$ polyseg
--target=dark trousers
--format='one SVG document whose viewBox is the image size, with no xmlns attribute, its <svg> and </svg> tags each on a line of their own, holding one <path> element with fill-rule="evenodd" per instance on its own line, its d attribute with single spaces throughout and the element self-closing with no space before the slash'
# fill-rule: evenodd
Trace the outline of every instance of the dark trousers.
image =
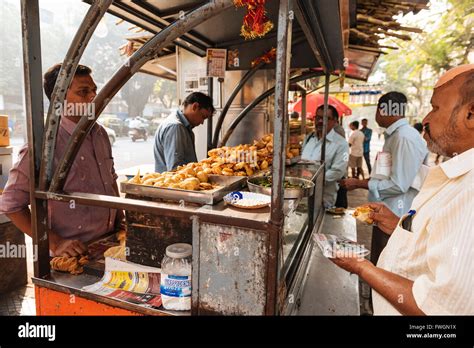
<svg viewBox="0 0 474 348">
<path fill-rule="evenodd" d="M 364 156 L 365 161 L 368 168 L 369 175 L 371 174 L 372 166 L 371 168 L 370 157 L 370 152 L 364 152 L 363 156 Z"/>
<path fill-rule="evenodd" d="M 371 245 L 371 260 L 374 265 L 376 265 L 380 255 L 382 251 L 386 245 L 388 241 L 390 236 L 386 234 L 376 226 L 373 226 L 372 240 Z"/>
<path fill-rule="evenodd" d="M 341 207 L 347 209 L 348 207 L 347 190 L 341 186 L 340 186 L 338 191 L 337 193 L 337 197 L 335 205 L 335 207 Z M 345 178 L 346 177 L 342 178 L 345 179 Z"/>
</svg>

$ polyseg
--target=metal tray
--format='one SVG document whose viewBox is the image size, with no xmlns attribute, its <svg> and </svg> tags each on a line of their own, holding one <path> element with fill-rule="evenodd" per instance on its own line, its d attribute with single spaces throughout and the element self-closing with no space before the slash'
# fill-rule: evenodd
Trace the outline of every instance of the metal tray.
<svg viewBox="0 0 474 348">
<path fill-rule="evenodd" d="M 239 176 L 231 176 L 209 175 L 209 182 L 213 184 L 217 184 L 221 187 L 212 190 L 200 191 L 195 191 L 147 186 L 129 183 L 127 181 L 121 182 L 121 192 L 131 194 L 138 195 L 143 197 L 158 198 L 170 201 L 177 202 L 183 201 L 188 202 L 202 204 L 208 204 L 212 205 L 216 204 L 222 200 L 224 196 L 230 192 L 238 190 L 244 187 L 246 183 L 247 177 Z"/>
<path fill-rule="evenodd" d="M 284 189 L 284 199 L 296 199 L 305 197 L 313 195 L 315 185 L 312 181 L 295 177 L 285 177 L 285 181 L 287 181 L 292 184 L 303 184 L 306 186 L 303 188 L 290 188 Z M 271 187 L 265 187 L 258 185 L 266 176 L 255 176 L 247 179 L 247 183 L 249 191 L 253 192 L 266 194 L 271 196 Z"/>
</svg>

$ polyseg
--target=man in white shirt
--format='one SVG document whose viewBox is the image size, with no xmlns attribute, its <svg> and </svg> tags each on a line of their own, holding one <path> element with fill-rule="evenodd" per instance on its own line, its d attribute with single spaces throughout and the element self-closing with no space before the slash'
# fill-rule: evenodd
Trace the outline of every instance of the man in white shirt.
<svg viewBox="0 0 474 348">
<path fill-rule="evenodd" d="M 323 195 L 323 201 L 326 208 L 333 207 L 336 201 L 337 193 L 339 186 L 337 181 L 341 180 L 347 171 L 348 160 L 349 156 L 349 147 L 347 141 L 341 136 L 335 132 L 333 128 L 338 124 L 338 115 L 337 111 L 333 106 L 329 105 L 328 110 L 327 132 L 326 139 L 325 162 L 325 185 Z M 323 120 L 323 105 L 316 110 L 316 131 L 307 136 L 303 144 L 302 159 L 317 161 L 321 160 Z"/>
<path fill-rule="evenodd" d="M 340 181 L 348 191 L 361 188 L 369 190 L 369 202 L 384 202 L 398 217 L 408 212 L 414 198 L 419 192 L 412 185 L 426 157 L 428 152 L 425 144 L 417 131 L 409 125 L 405 115 L 407 104 L 406 96 L 398 92 L 390 92 L 385 94 L 379 99 L 376 114 L 376 122 L 381 126 L 386 128 L 383 152 L 391 154 L 391 168 L 389 177 L 385 179 L 374 178 L 372 173 L 371 179 L 360 180 L 352 178 Z M 373 226 L 371 253 L 371 261 L 376 264 L 380 254 L 388 241 L 388 238 L 377 226 Z"/>
<path fill-rule="evenodd" d="M 372 203 L 368 205 L 376 211 L 370 215 L 382 231 L 391 236 L 376 266 L 366 259 L 348 258 L 330 259 L 336 264 L 349 272 L 357 274 L 372 287 L 374 314 L 379 315 L 401 314 L 408 315 L 474 315 L 474 269 L 474 125 L 474 64 L 458 66 L 444 74 L 435 86 L 431 101 L 432 110 L 423 120 L 426 141 L 431 152 L 454 158 L 430 169 L 419 193 L 414 200 L 409 213 L 400 219 L 382 203 Z"/>
<path fill-rule="evenodd" d="M 354 120 L 350 125 L 352 132 L 349 138 L 349 144 L 351 152 L 349 159 L 349 166 L 351 169 L 353 178 L 359 178 L 360 175 L 362 175 L 362 179 L 365 179 L 364 174 L 362 168 L 363 148 L 363 144 L 365 139 L 365 135 L 359 129 L 359 122 Z"/>
</svg>

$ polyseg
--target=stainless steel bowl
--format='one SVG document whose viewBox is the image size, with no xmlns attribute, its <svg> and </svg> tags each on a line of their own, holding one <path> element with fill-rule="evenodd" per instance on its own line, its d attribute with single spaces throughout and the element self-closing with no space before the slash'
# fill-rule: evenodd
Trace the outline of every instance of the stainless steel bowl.
<svg viewBox="0 0 474 348">
<path fill-rule="evenodd" d="M 284 199 L 296 199 L 306 197 L 312 195 L 314 191 L 314 184 L 312 181 L 295 177 L 285 177 L 285 181 L 289 182 L 290 184 L 294 184 L 299 185 L 304 184 L 303 188 L 288 188 L 284 189 Z M 264 194 L 271 195 L 271 187 L 260 186 L 260 183 L 266 179 L 266 176 L 256 176 L 247 179 L 247 183 L 249 191 Z"/>
</svg>

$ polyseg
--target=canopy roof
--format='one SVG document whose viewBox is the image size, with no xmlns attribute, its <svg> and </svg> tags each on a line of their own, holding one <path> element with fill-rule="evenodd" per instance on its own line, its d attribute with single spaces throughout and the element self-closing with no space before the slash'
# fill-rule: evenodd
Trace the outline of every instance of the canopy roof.
<svg viewBox="0 0 474 348">
<path fill-rule="evenodd" d="M 409 40 L 408 32 L 421 32 L 416 28 L 404 28 L 393 17 L 411 12 L 415 13 L 427 7 L 428 0 L 406 0 L 402 1 L 388 0 L 295 0 L 291 2 L 294 10 L 301 15 L 294 21 L 292 35 L 292 51 L 291 68 L 319 68 L 337 74 L 344 69 L 344 57 L 348 58 L 345 76 L 362 80 L 367 80 L 384 48 L 389 48 L 378 43 L 381 38 L 391 36 Z M 252 61 L 277 45 L 278 1 L 267 0 L 266 4 L 267 16 L 274 23 L 274 27 L 264 38 L 248 41 L 240 36 L 240 29 L 245 12 L 244 8 L 230 8 L 193 29 L 162 51 L 160 55 L 174 54 L 176 45 L 203 57 L 207 48 L 225 48 L 238 53 L 239 67 L 227 66 L 227 70 L 250 70 Z M 179 17 L 207 2 L 194 0 L 151 0 L 145 1 L 131 0 L 115 0 L 107 11 L 153 34 L 160 31 Z M 140 70 L 162 77 L 174 79 L 175 62 L 171 59 L 166 62 L 172 65 L 148 63 Z M 308 39 L 308 33 L 312 39 L 312 43 L 318 52 L 315 56 Z M 273 63 L 264 68 L 275 68 Z M 131 41 L 137 41 L 136 38 L 127 38 Z M 133 48 L 138 50 L 139 43 Z M 92 0 L 84 0 L 90 4 Z"/>
</svg>

